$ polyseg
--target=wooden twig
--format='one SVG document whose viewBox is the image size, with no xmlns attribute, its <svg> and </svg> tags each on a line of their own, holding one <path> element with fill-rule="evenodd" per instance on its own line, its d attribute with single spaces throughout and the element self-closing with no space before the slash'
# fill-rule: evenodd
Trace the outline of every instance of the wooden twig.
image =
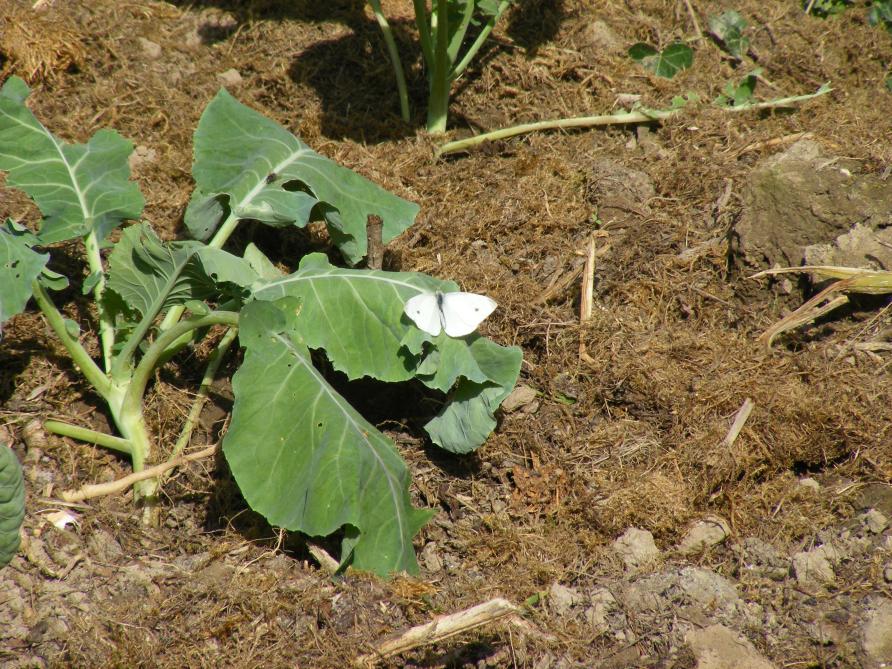
<svg viewBox="0 0 892 669">
<path fill-rule="evenodd" d="M 595 261 L 595 239 L 593 234 L 588 242 L 582 276 L 581 289 L 580 316 L 580 324 L 587 322 L 591 317 L 593 308 L 593 296 Z"/>
<path fill-rule="evenodd" d="M 592 317 L 593 303 L 593 297 L 595 262 L 595 237 L 593 233 L 589 238 L 582 275 L 580 303 L 580 325 L 584 325 Z M 587 354 L 584 341 L 584 332 L 580 328 L 579 341 L 579 357 L 583 362 L 590 363 L 596 362 Z"/>
<path fill-rule="evenodd" d="M 323 570 L 332 575 L 338 571 L 340 565 L 338 561 L 333 557 L 322 547 L 310 541 L 306 543 L 308 551 L 311 555 L 318 563 Z"/>
<path fill-rule="evenodd" d="M 812 132 L 798 132 L 767 140 L 751 143 L 736 153 L 738 157 L 750 152 L 757 151 L 766 148 L 773 148 L 782 145 L 796 142 L 802 139 L 809 139 L 814 136 Z"/>
<path fill-rule="evenodd" d="M 163 463 L 129 475 L 115 481 L 101 484 L 93 484 L 84 486 L 77 491 L 62 491 L 62 499 L 68 502 L 75 502 L 120 492 L 140 481 L 156 477 L 180 465 L 213 455 L 217 449 L 218 445 L 214 444 L 200 451 L 176 457 Z"/>
<path fill-rule="evenodd" d="M 728 432 L 724 438 L 723 443 L 726 448 L 730 448 L 734 444 L 751 413 L 755 405 L 752 399 L 746 398 L 736 414 Z"/>
<path fill-rule="evenodd" d="M 379 270 L 383 268 L 384 247 L 383 240 L 383 222 L 380 216 L 374 215 L 369 215 L 367 219 L 367 247 L 366 266 L 368 269 Z"/>
<path fill-rule="evenodd" d="M 855 278 L 849 278 L 836 281 L 799 307 L 798 309 L 775 324 L 760 336 L 759 340 L 766 349 L 770 349 L 775 338 L 782 333 L 813 321 L 838 307 L 848 303 L 848 296 L 840 295 L 820 306 L 822 302 L 829 299 L 831 294 L 843 291 L 851 287 Z"/>
<path fill-rule="evenodd" d="M 372 667 L 379 661 L 421 646 L 433 644 L 452 636 L 501 619 L 518 615 L 521 609 L 502 598 L 496 598 L 489 601 L 456 613 L 438 617 L 430 622 L 413 627 L 398 635 L 379 642 L 372 653 L 362 655 L 356 659 L 355 664 L 361 667 Z"/>
<path fill-rule="evenodd" d="M 696 34 L 695 41 L 703 39 L 703 33 L 701 29 L 695 12 L 691 4 L 690 0 L 684 0 L 686 7 L 693 24 L 694 30 Z"/>
</svg>

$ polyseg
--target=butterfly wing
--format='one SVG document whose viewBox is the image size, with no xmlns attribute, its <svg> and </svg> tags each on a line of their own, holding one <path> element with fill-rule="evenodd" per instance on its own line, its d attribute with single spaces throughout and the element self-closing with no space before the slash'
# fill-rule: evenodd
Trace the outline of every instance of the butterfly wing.
<svg viewBox="0 0 892 669">
<path fill-rule="evenodd" d="M 404 308 L 404 312 L 415 324 L 420 329 L 434 336 L 439 335 L 442 329 L 441 316 L 438 302 L 437 295 L 433 293 L 421 293 L 407 300 Z"/>
<path fill-rule="evenodd" d="M 493 312 L 497 306 L 496 302 L 487 296 L 464 292 L 451 292 L 442 295 L 440 307 L 443 317 L 443 327 L 448 335 L 452 337 L 461 337 L 471 333 L 477 328 L 479 324 Z"/>
</svg>

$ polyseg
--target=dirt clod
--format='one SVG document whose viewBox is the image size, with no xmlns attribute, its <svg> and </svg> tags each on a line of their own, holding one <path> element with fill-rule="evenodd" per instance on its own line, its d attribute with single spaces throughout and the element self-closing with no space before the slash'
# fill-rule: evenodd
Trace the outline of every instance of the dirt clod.
<svg viewBox="0 0 892 669">
<path fill-rule="evenodd" d="M 681 541 L 676 548 L 679 553 L 686 555 L 702 552 L 704 550 L 717 545 L 724 541 L 730 535 L 730 527 L 726 520 L 717 516 L 713 516 L 696 523 L 686 531 Z"/>
<path fill-rule="evenodd" d="M 804 551 L 794 554 L 792 558 L 792 565 L 794 573 L 799 584 L 805 587 L 812 587 L 816 585 L 834 585 L 836 581 L 836 575 L 834 571 L 833 564 L 838 561 L 838 556 L 836 551 L 832 546 L 824 545 L 808 551 Z"/>
<path fill-rule="evenodd" d="M 872 175 L 858 174 L 859 168 L 849 160 L 827 155 L 819 144 L 811 140 L 801 140 L 782 153 L 764 160 L 751 172 L 743 197 L 744 203 L 742 217 L 735 229 L 741 255 L 753 266 L 797 266 L 803 263 L 860 266 L 872 261 L 884 267 L 892 267 L 892 254 L 883 243 L 887 242 L 889 221 L 892 216 L 892 183 Z"/>
<path fill-rule="evenodd" d="M 866 665 L 870 667 L 885 667 L 892 661 L 892 600 L 885 598 L 875 601 L 862 627 L 862 649 L 866 657 Z"/>
<path fill-rule="evenodd" d="M 747 667 L 751 669 L 774 669 L 774 665 L 756 651 L 751 642 L 737 634 L 733 630 L 721 625 L 715 625 L 699 630 L 692 630 L 686 635 L 685 639 L 692 649 L 697 662 L 697 669 L 732 669 L 740 667 Z"/>
<path fill-rule="evenodd" d="M 654 562 L 659 558 L 661 554 L 654 541 L 654 537 L 649 531 L 638 528 L 629 528 L 624 534 L 614 541 L 613 549 L 624 563 L 627 569 L 636 570 Z"/>
</svg>

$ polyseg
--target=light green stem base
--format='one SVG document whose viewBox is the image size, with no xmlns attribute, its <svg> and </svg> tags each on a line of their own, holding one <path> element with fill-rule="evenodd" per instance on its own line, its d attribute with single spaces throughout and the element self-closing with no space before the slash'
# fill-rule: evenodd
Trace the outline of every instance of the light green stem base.
<svg viewBox="0 0 892 669">
<path fill-rule="evenodd" d="M 48 420 L 43 423 L 44 428 L 51 433 L 98 445 L 124 454 L 132 457 L 133 451 L 132 443 L 128 440 L 85 428 L 54 420 Z"/>
</svg>

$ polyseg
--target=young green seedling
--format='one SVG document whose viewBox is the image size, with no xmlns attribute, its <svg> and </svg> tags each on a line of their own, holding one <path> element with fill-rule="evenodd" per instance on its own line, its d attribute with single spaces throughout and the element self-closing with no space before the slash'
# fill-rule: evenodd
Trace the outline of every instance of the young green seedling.
<svg viewBox="0 0 892 669">
<path fill-rule="evenodd" d="M 710 33 L 714 38 L 730 55 L 739 60 L 746 54 L 749 48 L 749 40 L 744 34 L 747 24 L 740 14 L 732 9 L 720 14 L 709 18 L 709 25 Z"/>
<path fill-rule="evenodd" d="M 693 62 L 693 50 L 682 42 L 674 42 L 660 51 L 648 44 L 639 42 L 628 49 L 628 55 L 634 60 L 658 76 L 670 79 L 683 70 L 689 68 Z"/>
<path fill-rule="evenodd" d="M 427 119 L 427 130 L 432 133 L 444 133 L 446 128 L 451 86 L 462 74 L 479 51 L 499 19 L 509 7 L 513 0 L 433 0 L 429 10 L 425 0 L 413 0 L 416 25 L 427 75 L 429 89 Z M 383 34 L 397 82 L 403 119 L 409 121 L 408 96 L 403 68 L 391 31 L 379 0 L 369 0 Z M 464 44 L 472 26 L 478 30 L 475 39 L 468 45 Z"/>
</svg>

